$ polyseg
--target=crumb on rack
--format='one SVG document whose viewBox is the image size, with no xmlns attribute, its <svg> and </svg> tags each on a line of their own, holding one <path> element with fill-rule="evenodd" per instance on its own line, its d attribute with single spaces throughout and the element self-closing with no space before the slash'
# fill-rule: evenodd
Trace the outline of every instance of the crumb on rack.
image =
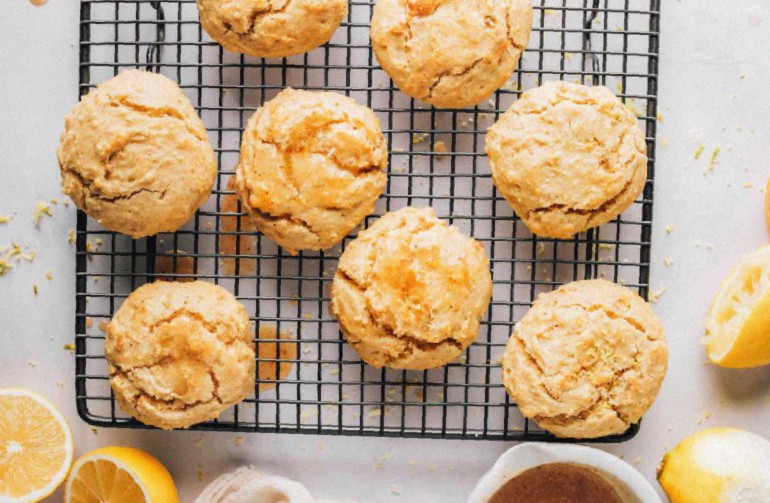
<svg viewBox="0 0 770 503">
<path fill-rule="evenodd" d="M 45 202 L 39 201 L 36 205 L 33 215 L 33 222 L 35 227 L 39 227 L 39 224 L 43 216 L 53 217 L 52 213 L 49 206 Z"/>
<path fill-rule="evenodd" d="M 93 325 L 93 319 L 90 317 L 86 317 L 85 322 L 85 327 L 87 328 L 91 328 Z"/>
<path fill-rule="evenodd" d="M 412 143 L 416 145 L 422 142 L 428 137 L 428 133 L 413 133 L 412 138 Z"/>
<path fill-rule="evenodd" d="M 434 151 L 437 153 L 445 153 L 447 152 L 447 148 L 445 142 L 439 140 L 434 143 Z"/>
<path fill-rule="evenodd" d="M 106 332 L 110 321 L 102 319 L 104 320 L 100 320 L 98 324 L 98 329 L 102 332 Z"/>
</svg>

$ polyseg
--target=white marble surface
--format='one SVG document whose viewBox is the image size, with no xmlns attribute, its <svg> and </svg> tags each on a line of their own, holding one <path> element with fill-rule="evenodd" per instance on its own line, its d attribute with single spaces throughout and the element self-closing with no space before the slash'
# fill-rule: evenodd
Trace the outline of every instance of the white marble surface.
<svg viewBox="0 0 770 503">
<path fill-rule="evenodd" d="M 0 226 L 0 244 L 14 240 L 38 251 L 37 259 L 0 278 L 0 386 L 23 386 L 46 394 L 62 409 L 72 424 L 78 455 L 98 446 L 120 444 L 143 448 L 157 455 L 169 468 L 178 483 L 183 501 L 192 501 L 206 482 L 225 470 L 247 463 L 301 480 L 319 497 L 355 498 L 362 502 L 464 502 L 476 480 L 510 444 L 498 442 L 372 439 L 243 434 L 243 444 L 236 447 L 232 434 L 201 434 L 103 430 L 94 432 L 77 417 L 74 405 L 74 358 L 61 348 L 74 337 L 74 251 L 67 241 L 67 230 L 76 226 L 74 209 L 55 206 L 53 219 L 45 219 L 37 230 L 31 224 L 35 201 L 60 197 L 58 171 L 54 153 L 67 111 L 76 102 L 78 10 L 75 0 L 54 0 L 37 9 L 24 0 L 5 0 L 0 43 L 0 215 L 18 214 L 10 224 Z M 640 434 L 630 442 L 606 448 L 635 464 L 650 480 L 663 453 L 685 435 L 704 427 L 726 424 L 766 434 L 770 433 L 770 368 L 731 372 L 705 364 L 705 355 L 698 341 L 713 292 L 738 256 L 769 242 L 762 207 L 764 187 L 770 172 L 770 102 L 767 98 L 770 69 L 770 5 L 764 0 L 735 0 L 728 10 L 718 1 L 666 0 L 663 5 L 660 106 L 664 117 L 659 129 L 652 278 L 653 291 L 666 290 L 655 308 L 665 324 L 671 347 L 670 369 L 660 397 L 646 417 Z M 712 173 L 704 173 L 710 154 L 718 145 L 722 149 Z M 707 147 L 698 161 L 692 155 L 702 142 Z M 45 280 L 45 272 L 52 271 L 53 281 Z M 39 296 L 33 297 L 34 284 L 39 285 Z M 674 261 L 672 266 L 664 267 L 664 258 Z M 199 482 L 199 467 L 206 480 Z"/>
</svg>

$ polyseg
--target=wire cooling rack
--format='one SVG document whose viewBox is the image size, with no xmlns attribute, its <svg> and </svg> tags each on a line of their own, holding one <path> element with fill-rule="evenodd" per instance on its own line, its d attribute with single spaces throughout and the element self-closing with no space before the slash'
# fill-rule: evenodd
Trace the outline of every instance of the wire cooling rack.
<svg viewBox="0 0 770 503">
<path fill-rule="evenodd" d="M 379 67 L 369 45 L 369 22 L 374 1 L 351 0 L 350 15 L 328 44 L 300 57 L 262 60 L 225 52 L 200 30 L 195 1 L 81 0 L 80 94 L 124 69 L 139 67 L 161 72 L 178 82 L 202 116 L 218 156 L 220 172 L 211 198 L 190 223 L 177 233 L 136 241 L 106 231 L 80 212 L 77 225 L 76 384 L 78 410 L 82 418 L 96 426 L 143 427 L 119 410 L 111 393 L 104 353 L 104 326 L 129 293 L 142 284 L 159 278 L 184 280 L 194 278 L 215 282 L 235 293 L 260 328 L 256 332 L 259 368 L 254 395 L 216 420 L 194 428 L 209 430 L 549 441 L 554 438 L 523 418 L 502 387 L 499 360 L 512 328 L 538 294 L 573 280 L 603 276 L 648 294 L 655 142 L 660 0 L 534 0 L 535 18 L 531 40 L 516 75 L 493 98 L 477 107 L 453 111 L 436 109 L 403 96 Z M 494 282 L 493 301 L 476 341 L 461 359 L 443 368 L 427 371 L 379 370 L 364 364 L 340 336 L 337 322 L 328 313 L 329 287 L 341 249 L 290 256 L 251 229 L 228 183 L 237 162 L 241 131 L 252 111 L 286 87 L 340 91 L 377 111 L 391 152 L 388 188 L 366 226 L 384 212 L 408 205 L 435 207 L 437 214 L 481 242 L 490 256 Z M 608 85 L 636 112 L 646 132 L 650 159 L 649 178 L 642 198 L 614 222 L 560 242 L 533 236 L 494 189 L 483 145 L 485 131 L 523 90 L 557 79 Z M 624 441 L 637 433 L 637 427 L 603 441 Z"/>
</svg>

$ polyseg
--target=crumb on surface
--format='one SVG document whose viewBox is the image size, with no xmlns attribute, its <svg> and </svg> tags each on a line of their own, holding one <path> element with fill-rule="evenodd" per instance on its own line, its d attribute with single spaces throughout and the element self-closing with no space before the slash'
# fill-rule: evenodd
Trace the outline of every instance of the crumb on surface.
<svg viewBox="0 0 770 503">
<path fill-rule="evenodd" d="M 671 234 L 672 233 L 674 229 L 672 224 L 669 224 L 665 226 L 665 231 L 667 234 Z"/>
<path fill-rule="evenodd" d="M 36 205 L 33 215 L 33 222 L 35 227 L 39 227 L 39 224 L 43 216 L 53 217 L 52 213 L 49 206 L 45 202 L 39 201 Z"/>
<path fill-rule="evenodd" d="M 666 267 L 669 267 L 673 265 L 674 264 L 673 260 L 668 257 L 665 257 L 663 262 Z"/>
<path fill-rule="evenodd" d="M 6 224 L 10 222 L 10 218 L 2 215 L 0 215 L 0 224 Z"/>
<path fill-rule="evenodd" d="M 657 291 L 650 291 L 649 296 L 649 301 L 652 303 L 657 304 L 660 299 L 668 290 L 668 288 L 663 288 Z"/>
<path fill-rule="evenodd" d="M 74 229 L 69 229 L 68 232 L 68 242 L 71 244 L 75 244 L 76 242 L 76 234 Z"/>
<path fill-rule="evenodd" d="M 51 271 L 47 271 L 45 276 L 48 281 L 49 279 L 49 281 L 53 280 L 53 276 Z"/>
<path fill-rule="evenodd" d="M 395 495 L 401 495 L 401 493 L 402 491 L 400 486 L 396 484 L 393 484 L 391 487 L 391 492 Z"/>
<path fill-rule="evenodd" d="M 707 146 L 703 143 L 701 143 L 697 148 L 694 154 L 694 160 L 698 160 L 703 152 Z"/>
<path fill-rule="evenodd" d="M 717 162 L 718 157 L 720 153 L 721 148 L 718 146 L 712 151 L 712 153 L 710 157 L 709 162 L 706 168 L 706 172 L 712 172 Z"/>
<path fill-rule="evenodd" d="M 63 345 L 63 348 L 65 351 L 74 352 L 76 348 L 74 343 L 67 343 Z"/>
</svg>

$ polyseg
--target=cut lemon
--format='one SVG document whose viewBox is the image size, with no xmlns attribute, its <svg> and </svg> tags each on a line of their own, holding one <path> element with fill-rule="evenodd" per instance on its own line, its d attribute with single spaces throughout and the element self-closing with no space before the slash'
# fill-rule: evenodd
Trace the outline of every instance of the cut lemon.
<svg viewBox="0 0 770 503">
<path fill-rule="evenodd" d="M 140 450 L 126 447 L 108 447 L 93 451 L 80 457 L 74 464 L 65 489 L 65 503 L 179 503 L 177 491 L 171 476 L 165 467 L 154 457 Z"/>
<path fill-rule="evenodd" d="M 711 503 L 766 502 L 770 501 L 770 443 L 758 435 L 737 429 L 725 428 L 714 428 L 701 431 L 687 438 L 666 454 L 658 470 L 658 481 L 672 503 Z"/>
<path fill-rule="evenodd" d="M 705 343 L 709 359 L 714 363 L 725 367 L 738 368 L 746 368 L 770 364 L 770 244 L 744 257 L 723 282 L 714 301 L 706 323 L 706 334 Z"/>
<path fill-rule="evenodd" d="M 72 459 L 73 450 L 71 433 L 65 420 L 52 404 L 37 394 L 22 389 L 0 389 L 0 503 L 20 503 L 37 502 L 48 496 L 60 485 L 67 475 Z"/>
</svg>

